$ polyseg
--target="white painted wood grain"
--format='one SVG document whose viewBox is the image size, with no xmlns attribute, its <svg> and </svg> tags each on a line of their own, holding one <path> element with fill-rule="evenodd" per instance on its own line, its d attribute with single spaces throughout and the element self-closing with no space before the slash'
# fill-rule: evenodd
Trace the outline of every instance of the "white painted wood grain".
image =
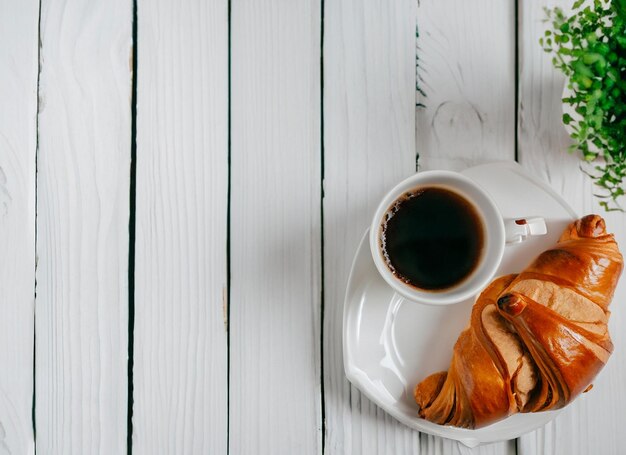
<svg viewBox="0 0 626 455">
<path fill-rule="evenodd" d="M 125 0 L 103 1 L 42 0 L 41 9 L 41 56 L 37 206 L 36 392 L 37 452 L 41 454 L 122 454 L 126 447 L 127 371 L 128 242 L 131 121 L 131 70 L 128 63 L 131 55 L 132 4 Z"/>
<path fill-rule="evenodd" d="M 444 169 L 461 170 L 481 162 L 515 158 L 515 17 L 514 2 L 495 0 L 464 1 L 460 0 L 449 1 L 421 0 L 417 12 L 418 36 L 417 43 L 418 87 L 417 102 L 425 107 L 418 109 L 416 116 L 417 149 L 420 169 Z"/>
<path fill-rule="evenodd" d="M 487 444 L 473 448 L 469 448 L 455 441 L 428 435 L 422 435 L 420 442 L 420 455 L 493 455 L 516 454 L 516 439 L 500 443 Z"/>
<path fill-rule="evenodd" d="M 500 160 L 513 160 L 515 156 L 515 38 L 516 29 L 514 2 L 502 2 L 498 0 L 484 0 L 472 2 L 421 0 L 418 9 L 417 67 L 418 81 L 416 123 L 416 144 L 419 157 L 419 170 L 440 169 L 461 170 L 487 161 Z M 515 441 L 487 444 L 471 449 L 456 443 L 429 436 L 422 448 L 423 453 L 515 454 Z"/>
<path fill-rule="evenodd" d="M 232 2 L 231 31 L 231 138 L 231 259 L 230 342 L 230 454 L 316 454 L 321 452 L 321 380 L 319 356 L 321 283 L 320 237 L 321 188 L 320 73 L 321 7 L 320 0 L 264 1 L 241 0 Z"/>
<path fill-rule="evenodd" d="M 38 50 L 38 1 L 12 2 L 8 0 L 0 0 L 0 127 L 0 451 L 1 455 L 34 453 L 34 444 L 31 415 L 33 390 L 33 353 L 35 266 L 35 175 Z"/>
<path fill-rule="evenodd" d="M 520 69 L 520 92 L 519 121 L 520 143 L 519 156 L 521 164 L 534 175 L 549 182 L 580 215 L 597 213 L 605 217 L 608 229 L 616 234 L 616 238 L 623 251 L 626 244 L 626 215 L 618 212 L 607 214 L 599 206 L 596 199 L 591 196 L 594 191 L 592 183 L 579 169 L 580 157 L 566 153 L 569 140 L 561 122 L 561 99 L 564 81 L 563 76 L 552 67 L 549 56 L 542 51 L 537 41 L 545 29 L 543 6 L 558 6 L 567 7 L 572 3 L 565 0 L 552 1 L 520 1 Z M 524 454 L 624 454 L 623 436 L 621 430 L 626 419 L 626 391 L 623 384 L 626 373 L 626 307 L 626 280 L 623 276 L 615 294 L 611 308 L 610 332 L 616 349 L 607 365 L 597 378 L 593 389 L 566 408 L 554 421 L 543 428 L 520 438 L 519 453 Z"/>
<path fill-rule="evenodd" d="M 134 377 L 133 454 L 225 454 L 227 449 L 227 329 L 225 320 L 227 276 L 228 111 L 228 4 L 227 0 L 178 2 L 140 0 L 138 4 L 136 265 Z"/>
<path fill-rule="evenodd" d="M 418 102 L 427 106 L 419 109 L 414 124 L 415 61 L 415 16 L 409 2 L 379 5 L 358 2 L 327 5 L 325 49 L 325 219 L 326 358 L 326 388 L 327 447 L 331 453 L 467 453 L 502 454 L 515 452 L 515 441 L 488 445 L 471 450 L 457 443 L 413 432 L 399 424 L 369 402 L 344 381 L 341 353 L 341 319 L 343 294 L 353 252 L 373 210 L 386 189 L 415 170 L 415 149 L 420 153 L 420 168 L 461 169 L 485 160 L 514 158 L 515 105 L 514 12 L 511 5 L 494 2 L 481 2 L 480 8 L 459 1 L 453 5 L 422 1 L 417 11 L 420 88 L 426 95 L 418 93 Z M 415 124 L 417 128 L 417 145 L 413 141 Z M 499 68 L 493 75 L 488 68 Z"/>
<path fill-rule="evenodd" d="M 325 282 L 324 355 L 325 412 L 326 421 L 325 454 L 381 454 L 420 453 L 420 435 L 392 418 L 371 402 L 346 380 L 342 352 L 343 299 L 351 263 L 360 240 L 380 199 L 388 189 L 401 179 L 415 172 L 415 0 L 404 0 L 395 2 L 355 0 L 325 3 L 324 68 L 324 144 L 325 148 L 324 173 L 324 274 Z"/>
</svg>

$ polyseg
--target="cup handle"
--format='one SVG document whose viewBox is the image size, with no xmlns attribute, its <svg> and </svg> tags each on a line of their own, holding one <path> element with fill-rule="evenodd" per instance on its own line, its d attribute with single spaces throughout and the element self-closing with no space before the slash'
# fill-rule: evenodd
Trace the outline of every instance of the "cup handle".
<svg viewBox="0 0 626 455">
<path fill-rule="evenodd" d="M 547 227 L 544 219 L 540 217 L 528 217 L 524 218 L 507 219 L 504 222 L 506 236 L 506 244 L 513 244 L 520 243 L 526 240 L 531 236 L 547 235 Z"/>
</svg>

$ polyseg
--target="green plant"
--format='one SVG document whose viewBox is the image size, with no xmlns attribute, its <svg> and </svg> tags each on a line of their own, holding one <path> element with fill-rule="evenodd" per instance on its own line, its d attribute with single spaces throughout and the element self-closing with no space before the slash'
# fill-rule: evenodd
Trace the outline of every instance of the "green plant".
<svg viewBox="0 0 626 455">
<path fill-rule="evenodd" d="M 588 1 L 578 0 L 573 5 L 571 15 L 567 16 L 561 8 L 545 9 L 551 26 L 540 40 L 540 44 L 546 52 L 552 53 L 554 66 L 566 75 L 571 94 L 562 100 L 570 106 L 576 115 L 563 114 L 563 122 L 570 127 L 573 142 L 569 151 L 580 151 L 585 162 L 593 163 L 592 171 L 588 172 L 601 190 L 597 196 L 603 199 L 600 203 L 606 210 L 622 210 L 617 199 L 625 194 L 626 176 L 626 0 L 598 0 Z"/>
</svg>

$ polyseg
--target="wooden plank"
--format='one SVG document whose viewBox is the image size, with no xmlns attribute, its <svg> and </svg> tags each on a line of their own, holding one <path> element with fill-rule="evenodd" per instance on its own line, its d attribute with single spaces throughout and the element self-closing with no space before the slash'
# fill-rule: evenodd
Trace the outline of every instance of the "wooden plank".
<svg viewBox="0 0 626 455">
<path fill-rule="evenodd" d="M 485 444 L 474 448 L 469 448 L 455 441 L 443 438 L 422 434 L 420 441 L 420 455 L 491 455 L 516 454 L 516 441 L 515 439 L 500 443 Z"/>
<path fill-rule="evenodd" d="M 264 1 L 241 0 L 232 2 L 231 31 L 231 139 L 231 303 L 230 314 L 230 452 L 234 454 L 315 454 L 321 452 L 321 410 L 319 349 L 321 285 L 320 238 L 321 187 L 320 72 L 321 7 L 320 0 Z"/>
<path fill-rule="evenodd" d="M 226 302 L 227 274 L 228 114 L 228 4 L 226 0 L 206 2 L 201 0 L 179 3 L 163 0 L 138 2 L 137 173 L 134 380 L 133 454 L 182 453 L 225 454 L 227 450 L 227 400 L 228 396 Z"/>
<path fill-rule="evenodd" d="M 460 170 L 486 161 L 515 159 L 515 3 L 494 0 L 438 2 L 422 0 L 418 9 L 417 69 L 418 75 L 418 104 L 425 106 L 417 111 L 416 130 L 420 169 L 445 169 Z"/>
<path fill-rule="evenodd" d="M 126 447 L 127 373 L 128 240 L 131 125 L 131 94 L 132 4 L 125 0 L 93 2 L 87 1 L 42 0 L 41 9 L 41 68 L 39 94 L 39 133 L 37 211 L 36 386 L 37 452 L 43 454 L 123 453 Z"/>
<path fill-rule="evenodd" d="M 456 443 L 413 432 L 399 424 L 372 404 L 344 380 L 341 349 L 342 300 L 352 255 L 379 199 L 391 185 L 415 171 L 415 151 L 417 147 L 420 168 L 461 169 L 485 160 L 514 159 L 515 108 L 514 39 L 515 27 L 513 6 L 486 0 L 479 7 L 458 2 L 453 6 L 421 1 L 415 13 L 412 1 L 380 5 L 355 1 L 327 4 L 325 47 L 325 202 L 325 287 L 326 291 L 325 352 L 327 447 L 330 453 L 466 453 L 470 450 Z M 473 453 L 514 453 L 513 441 L 476 448 Z M 417 100 L 420 105 L 415 119 L 415 22 L 416 13 L 419 33 L 418 43 L 419 89 Z M 417 144 L 413 140 L 414 124 L 417 132 Z M 498 70 L 485 73 L 485 68 Z"/>
<path fill-rule="evenodd" d="M 326 420 L 325 454 L 379 454 L 420 453 L 420 435 L 397 421 L 376 406 L 347 381 L 344 371 L 342 349 L 343 301 L 349 272 L 356 249 L 380 199 L 388 189 L 401 179 L 415 173 L 415 1 L 375 2 L 359 0 L 325 3 L 324 64 L 324 274 L 325 278 L 324 359 L 325 416 Z"/>
<path fill-rule="evenodd" d="M 0 0 L 0 69 L 0 177 L 0 297 L 0 398 L 0 454 L 35 453 L 31 415 L 33 391 L 33 349 L 35 270 L 35 178 L 37 87 L 38 61 L 38 1 L 12 2 L 8 0 Z"/>
<path fill-rule="evenodd" d="M 537 41 L 546 28 L 544 7 L 559 5 L 567 9 L 572 3 L 565 0 L 552 1 L 520 1 L 519 16 L 521 20 L 520 37 L 520 89 L 519 120 L 520 144 L 519 155 L 521 164 L 534 175 L 547 181 L 558 191 L 579 214 L 597 213 L 605 217 L 608 229 L 616 234 L 617 244 L 626 245 L 626 216 L 622 213 L 605 213 L 592 196 L 594 189 L 590 180 L 579 169 L 580 157 L 566 153 L 569 139 L 561 121 L 562 111 L 561 100 L 564 83 L 564 77 L 552 67 L 549 56 L 542 51 Z M 611 320 L 609 325 L 612 338 L 616 348 L 607 365 L 596 380 L 594 388 L 571 404 L 552 422 L 543 428 L 520 438 L 519 454 L 586 454 L 591 453 L 614 454 L 623 453 L 623 435 L 616 431 L 617 423 L 626 421 L 626 392 L 623 386 L 623 379 L 626 375 L 626 353 L 622 348 L 626 342 L 626 310 L 622 304 L 626 299 L 626 281 L 623 276 L 613 299 Z"/>
<path fill-rule="evenodd" d="M 421 1 L 418 8 L 417 68 L 418 80 L 416 125 L 419 170 L 438 169 L 461 170 L 486 161 L 515 159 L 515 35 L 516 31 L 514 3 L 495 0 L 482 0 L 477 2 L 447 2 Z M 470 451 L 465 447 L 429 436 L 426 444 L 422 444 L 422 453 L 444 453 L 515 454 L 515 441 L 511 441 L 482 445 Z"/>
</svg>

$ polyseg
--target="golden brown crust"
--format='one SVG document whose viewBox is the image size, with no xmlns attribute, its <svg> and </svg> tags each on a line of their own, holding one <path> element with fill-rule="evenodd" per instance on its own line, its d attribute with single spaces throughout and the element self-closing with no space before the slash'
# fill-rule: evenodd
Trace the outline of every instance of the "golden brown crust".
<svg viewBox="0 0 626 455">
<path fill-rule="evenodd" d="M 473 308 L 469 327 L 461 333 L 455 345 L 449 370 L 431 375 L 416 386 L 414 393 L 420 416 L 432 422 L 469 428 L 485 426 L 516 412 L 535 412 L 563 407 L 588 388 L 598 372 L 606 363 L 613 349 L 607 326 L 609 313 L 608 308 L 623 267 L 623 259 L 612 234 L 607 234 L 604 221 L 599 215 L 589 215 L 570 224 L 555 247 L 544 252 L 519 275 L 510 275 L 496 279 L 482 292 Z"/>
</svg>

